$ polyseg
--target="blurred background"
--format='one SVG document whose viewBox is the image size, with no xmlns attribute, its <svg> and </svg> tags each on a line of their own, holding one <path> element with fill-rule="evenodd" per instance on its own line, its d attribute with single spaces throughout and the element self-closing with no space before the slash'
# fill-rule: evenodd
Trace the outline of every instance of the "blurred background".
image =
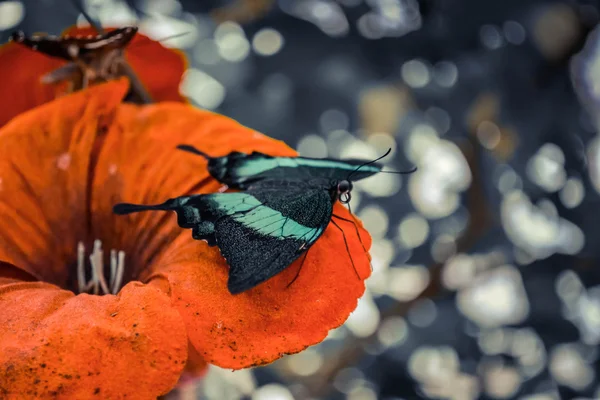
<svg viewBox="0 0 600 400">
<path fill-rule="evenodd" d="M 308 399 L 390 400 L 409 399 L 547 399 L 600 398 L 598 344 L 600 340 L 600 212 L 600 142 L 596 134 L 600 120 L 600 34 L 594 30 L 599 18 L 600 1 L 479 0 L 87 0 L 84 8 L 104 26 L 139 25 L 141 32 L 187 53 L 190 63 L 180 90 L 200 107 L 220 112 L 268 135 L 285 141 L 305 156 L 374 159 L 391 147 L 393 154 L 384 160 L 389 169 L 404 170 L 416 165 L 420 170 L 409 176 L 382 174 L 356 184 L 351 205 L 373 236 L 373 275 L 367 282 L 367 292 L 348 321 L 318 345 L 264 367 L 233 372 L 212 366 L 205 380 L 185 385 L 168 399 L 228 399 L 277 400 Z M 69 0 L 0 1 L 0 42 L 5 42 L 13 29 L 58 34 L 65 28 L 84 19 Z"/>
</svg>

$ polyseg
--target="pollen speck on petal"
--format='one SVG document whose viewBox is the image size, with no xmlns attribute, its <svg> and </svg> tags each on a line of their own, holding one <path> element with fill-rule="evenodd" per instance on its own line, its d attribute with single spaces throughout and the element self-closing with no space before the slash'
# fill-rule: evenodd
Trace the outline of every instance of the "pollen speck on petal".
<svg viewBox="0 0 600 400">
<path fill-rule="evenodd" d="M 71 157 L 69 153 L 64 153 L 58 157 L 57 164 L 58 168 L 62 170 L 66 170 L 69 166 L 71 161 Z"/>
</svg>

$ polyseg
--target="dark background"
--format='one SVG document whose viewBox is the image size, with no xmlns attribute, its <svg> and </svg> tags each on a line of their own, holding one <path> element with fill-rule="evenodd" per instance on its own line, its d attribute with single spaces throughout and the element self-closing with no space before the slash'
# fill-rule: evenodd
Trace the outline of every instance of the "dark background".
<svg viewBox="0 0 600 400">
<path fill-rule="evenodd" d="M 84 1 L 87 11 L 105 26 L 140 25 L 140 31 L 188 53 L 191 65 L 181 90 L 199 106 L 215 110 L 297 148 L 303 156 L 375 158 L 391 146 L 394 152 L 386 160 L 389 169 L 403 170 L 418 165 L 418 172 L 409 176 L 381 174 L 357 185 L 353 195 L 353 209 L 365 222 L 373 237 L 373 275 L 367 282 L 368 291 L 346 324 L 333 332 L 324 343 L 265 367 L 233 372 L 212 367 L 204 381 L 182 387 L 172 398 L 188 398 L 276 400 L 317 398 L 358 400 L 435 398 L 474 399 L 600 397 L 598 378 L 600 327 L 599 221 L 600 151 L 596 136 L 600 98 L 600 43 L 595 29 L 599 13 L 598 1 L 355 0 L 111 1 Z M 14 29 L 57 34 L 82 18 L 70 0 L 0 1 L 0 39 L 3 43 Z M 185 35 L 163 40 L 179 32 Z"/>
</svg>

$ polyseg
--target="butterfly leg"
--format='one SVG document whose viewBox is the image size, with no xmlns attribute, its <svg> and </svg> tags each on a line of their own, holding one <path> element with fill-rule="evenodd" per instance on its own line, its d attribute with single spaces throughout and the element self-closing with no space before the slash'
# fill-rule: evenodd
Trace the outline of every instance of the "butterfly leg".
<svg viewBox="0 0 600 400">
<path fill-rule="evenodd" d="M 287 288 L 289 288 L 296 280 L 299 276 L 301 270 L 307 257 L 309 251 L 307 249 L 306 253 L 305 253 L 302 261 L 300 267 L 299 267 L 295 276 L 292 280 L 286 287 Z"/>
<path fill-rule="evenodd" d="M 119 76 L 119 72 L 121 68 L 121 64 L 125 61 L 123 57 L 123 53 L 120 49 L 118 50 L 112 50 L 108 52 L 100 58 L 100 65 L 101 77 L 106 80 L 114 79 Z"/>
<path fill-rule="evenodd" d="M 343 221 L 352 223 L 354 227 L 358 238 L 364 251 L 367 253 L 369 253 L 368 252 L 365 247 L 363 242 L 362 241 L 361 236 L 358 229 L 358 226 L 357 226 L 355 221 L 350 219 L 339 216 L 335 214 L 332 215 L 332 216 L 338 219 Z"/>
<path fill-rule="evenodd" d="M 357 270 L 353 260 L 345 234 L 342 228 L 332 219 L 331 222 L 333 225 L 341 231 L 344 241 L 346 249 L 351 261 L 354 270 L 359 280 L 361 280 L 362 279 L 360 275 Z"/>
<path fill-rule="evenodd" d="M 367 254 L 368 256 L 368 252 L 363 242 L 357 225 L 355 221 L 353 220 L 342 217 L 335 214 L 332 214 L 332 216 L 340 220 L 352 223 L 355 229 L 357 236 L 362 247 L 366 255 Z M 372 272 L 373 268 L 371 261 L 369 258 L 369 262 L 371 269 Z"/>
<path fill-rule="evenodd" d="M 69 54 L 72 58 L 71 62 L 77 66 L 81 72 L 82 76 L 82 88 L 86 88 L 97 78 L 96 73 L 92 67 L 85 61 L 79 55 L 79 48 L 75 45 L 71 45 L 68 49 Z"/>
</svg>

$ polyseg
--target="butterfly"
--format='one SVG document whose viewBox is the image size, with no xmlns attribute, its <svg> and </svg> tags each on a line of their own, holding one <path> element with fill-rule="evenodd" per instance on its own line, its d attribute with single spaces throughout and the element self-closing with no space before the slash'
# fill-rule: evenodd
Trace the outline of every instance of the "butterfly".
<svg viewBox="0 0 600 400">
<path fill-rule="evenodd" d="M 204 157 L 208 160 L 208 171 L 217 180 L 233 189 L 246 189 L 253 183 L 264 180 L 273 180 L 298 179 L 303 180 L 309 178 L 334 180 L 339 183 L 351 173 L 355 180 L 363 179 L 381 171 L 382 166 L 374 164 L 365 164 L 365 160 L 347 160 L 343 161 L 332 159 L 325 159 L 301 157 L 275 157 L 256 152 L 249 154 L 234 152 L 222 157 L 212 157 L 189 145 L 178 145 L 178 149 Z M 349 190 L 344 191 L 345 196 L 349 196 L 352 188 L 351 184 L 348 180 Z"/>
<path fill-rule="evenodd" d="M 233 294 L 241 293 L 276 275 L 309 250 L 312 245 L 321 237 L 330 222 L 345 234 L 334 219 L 356 222 L 333 214 L 333 206 L 337 200 L 346 205 L 350 202 L 354 181 L 366 178 L 380 172 L 383 168 L 376 161 L 320 159 L 301 157 L 274 157 L 257 152 L 249 154 L 234 152 L 222 157 L 211 157 L 191 146 L 180 144 L 179 149 L 205 157 L 208 161 L 208 170 L 213 177 L 231 188 L 244 190 L 237 192 L 202 194 L 178 197 L 156 205 L 143 205 L 124 203 L 116 204 L 112 210 L 118 215 L 151 210 L 176 211 L 178 225 L 192 230 L 192 237 L 197 240 L 206 240 L 210 246 L 218 246 L 229 267 L 228 290 Z M 349 247 L 344 236 L 347 252 Z"/>
<path fill-rule="evenodd" d="M 151 98 L 125 59 L 124 50 L 130 43 L 138 32 L 138 28 L 134 26 L 121 27 L 107 32 L 98 25 L 97 29 L 98 34 L 92 35 L 71 35 L 55 36 L 44 34 L 36 34 L 28 36 L 21 31 L 17 31 L 12 34 L 9 40 L 51 57 L 67 61 L 67 63 L 42 77 L 41 82 L 48 84 L 57 84 L 65 81 L 69 83 L 68 92 L 78 91 L 94 84 L 104 82 L 124 76 L 128 77 L 131 82 L 132 86 L 126 100 L 137 103 L 152 103 Z"/>
<path fill-rule="evenodd" d="M 77 80 L 74 90 L 78 90 L 98 81 L 105 81 L 123 75 L 122 67 L 123 59 L 123 50 L 131 41 L 138 31 L 137 27 L 129 26 L 116 29 L 106 33 L 96 35 L 76 36 L 65 35 L 60 37 L 43 34 L 37 34 L 30 36 L 25 35 L 22 31 L 15 32 L 11 35 L 10 40 L 51 57 L 58 58 L 69 62 L 68 64 L 53 71 L 43 78 L 44 83 L 54 83 L 70 79 Z"/>
</svg>

